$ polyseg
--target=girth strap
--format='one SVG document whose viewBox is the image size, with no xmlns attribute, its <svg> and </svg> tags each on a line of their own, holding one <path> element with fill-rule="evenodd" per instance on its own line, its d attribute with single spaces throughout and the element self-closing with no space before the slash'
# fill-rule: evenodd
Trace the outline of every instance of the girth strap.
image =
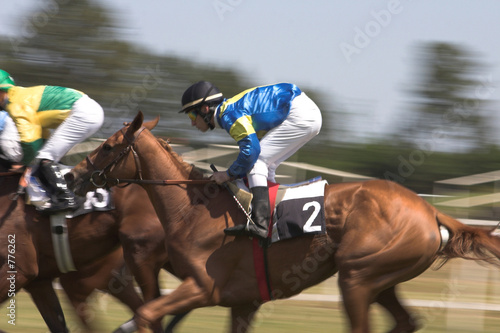
<svg viewBox="0 0 500 333">
<path fill-rule="evenodd" d="M 70 249 L 68 233 L 66 221 L 66 212 L 59 212 L 61 213 L 54 214 L 50 216 L 51 231 L 54 253 L 59 270 L 63 273 L 66 273 L 70 271 L 76 271 Z"/>
</svg>

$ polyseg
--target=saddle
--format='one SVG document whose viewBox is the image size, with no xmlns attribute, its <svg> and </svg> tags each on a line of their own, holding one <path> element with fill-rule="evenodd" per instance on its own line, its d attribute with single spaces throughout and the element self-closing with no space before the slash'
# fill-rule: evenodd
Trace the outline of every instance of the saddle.
<svg viewBox="0 0 500 333">
<path fill-rule="evenodd" d="M 286 185 L 268 182 L 270 201 L 273 211 L 270 227 L 271 243 L 304 235 L 326 234 L 324 207 L 324 189 L 328 182 L 318 177 L 303 182 Z M 248 213 L 251 208 L 251 194 L 242 180 L 231 183 L 231 189 Z"/>
<path fill-rule="evenodd" d="M 115 209 L 112 198 L 112 192 L 109 190 L 100 188 L 93 191 L 89 191 L 83 199 L 77 200 L 77 208 L 71 211 L 65 212 L 65 218 L 71 218 L 97 211 L 107 211 Z M 24 176 L 22 180 L 24 183 L 23 185 L 26 189 L 26 195 L 27 203 L 36 206 L 42 206 L 45 202 L 49 200 L 47 193 L 40 183 L 39 180 L 28 171 Z M 63 175 L 71 170 L 69 166 L 60 165 L 60 168 Z"/>
<path fill-rule="evenodd" d="M 309 235 L 326 234 L 324 206 L 324 191 L 327 181 L 319 179 L 313 179 L 303 183 L 288 185 L 279 185 L 276 196 L 273 217 L 271 243 L 304 235 Z"/>
</svg>

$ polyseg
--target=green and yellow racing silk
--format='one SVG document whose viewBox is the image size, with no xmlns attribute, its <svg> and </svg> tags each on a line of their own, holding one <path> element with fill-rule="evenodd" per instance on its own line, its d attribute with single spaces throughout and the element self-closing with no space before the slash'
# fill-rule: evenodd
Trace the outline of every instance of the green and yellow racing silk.
<svg viewBox="0 0 500 333">
<path fill-rule="evenodd" d="M 19 133 L 24 156 L 22 161 L 25 165 L 29 164 L 50 134 L 49 129 L 57 128 L 66 118 L 70 113 L 74 103 L 84 95 L 82 92 L 69 88 L 54 86 L 43 86 L 26 87 L 14 86 L 8 90 L 8 102 L 6 108 L 15 123 Z"/>
</svg>

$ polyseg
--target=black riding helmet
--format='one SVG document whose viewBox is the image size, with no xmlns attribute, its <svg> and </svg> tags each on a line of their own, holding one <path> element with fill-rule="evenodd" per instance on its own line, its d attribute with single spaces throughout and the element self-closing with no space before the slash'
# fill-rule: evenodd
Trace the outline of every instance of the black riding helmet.
<svg viewBox="0 0 500 333">
<path fill-rule="evenodd" d="M 223 99 L 223 95 L 217 87 L 211 83 L 207 81 L 200 81 L 190 86 L 182 96 L 182 110 L 179 111 L 179 113 L 187 113 L 196 110 L 204 104 L 208 104 L 209 106 L 213 106 L 219 104 Z M 215 110 L 212 107 L 210 111 L 207 115 L 203 116 L 204 121 L 209 125 L 210 129 L 213 129 L 213 126 L 209 123 Z"/>
</svg>

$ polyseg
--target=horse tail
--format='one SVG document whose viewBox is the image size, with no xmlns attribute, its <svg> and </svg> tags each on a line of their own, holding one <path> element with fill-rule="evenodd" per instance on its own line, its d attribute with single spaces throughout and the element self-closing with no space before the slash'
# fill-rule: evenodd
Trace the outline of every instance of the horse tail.
<svg viewBox="0 0 500 333">
<path fill-rule="evenodd" d="M 490 230 L 469 226 L 461 223 L 455 219 L 439 212 L 437 212 L 437 222 L 448 229 L 451 235 L 450 239 L 440 254 L 440 255 L 446 259 L 459 258 L 484 261 L 496 265 L 500 267 L 500 236 L 494 235 L 495 228 Z"/>
</svg>

